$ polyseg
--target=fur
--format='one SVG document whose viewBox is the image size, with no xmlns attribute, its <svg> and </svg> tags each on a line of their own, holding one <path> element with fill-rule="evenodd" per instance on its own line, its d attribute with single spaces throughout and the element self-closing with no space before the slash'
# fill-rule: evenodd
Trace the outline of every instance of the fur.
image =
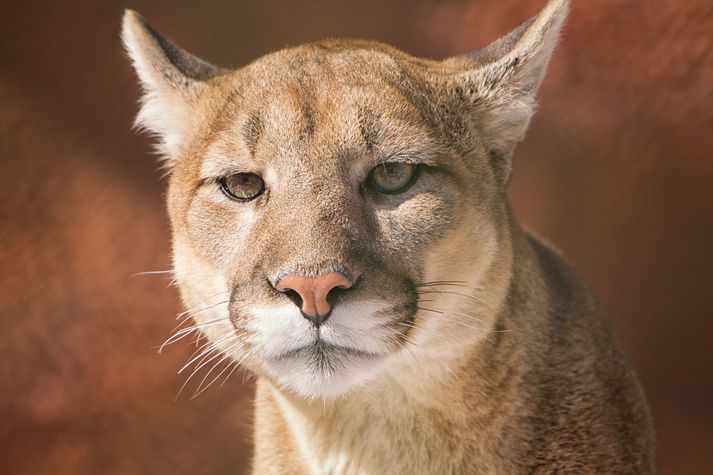
<svg viewBox="0 0 713 475">
<path fill-rule="evenodd" d="M 567 13 L 567 0 L 552 0 L 538 16 L 482 51 L 441 61 L 418 59 L 378 42 L 333 39 L 275 52 L 235 71 L 214 67 L 178 49 L 130 10 L 124 17 L 123 38 L 145 92 L 137 123 L 156 134 L 171 174 L 167 201 L 173 232 L 175 274 L 184 302 L 211 343 L 209 350 L 246 367 L 258 375 L 254 472 L 266 473 L 654 473 L 652 426 L 640 387 L 591 291 L 561 255 L 526 232 L 513 218 L 506 194 L 513 150 L 524 135 L 535 108 L 535 96 Z M 359 283 L 338 298 L 332 316 L 318 329 L 273 284 L 285 272 L 316 276 L 337 269 Z M 366 185 L 370 171 L 388 161 L 419 165 L 418 181 L 397 196 L 378 193 Z M 248 202 L 232 202 L 218 188 L 220 178 L 235 173 L 258 173 L 265 182 L 265 193 Z"/>
</svg>

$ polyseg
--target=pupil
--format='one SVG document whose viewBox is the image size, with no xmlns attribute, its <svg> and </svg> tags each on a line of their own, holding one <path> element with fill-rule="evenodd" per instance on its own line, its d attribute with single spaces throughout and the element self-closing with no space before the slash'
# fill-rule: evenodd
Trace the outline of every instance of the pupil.
<svg viewBox="0 0 713 475">
<path fill-rule="evenodd" d="M 410 179 L 410 175 L 411 169 L 409 165 L 401 164 L 388 164 L 381 170 L 382 174 L 382 179 L 386 188 L 390 189 L 394 189 L 398 188 Z"/>
<path fill-rule="evenodd" d="M 405 171 L 402 167 L 394 165 L 394 166 L 387 167 L 387 175 L 388 179 L 394 181 L 399 181 L 404 175 L 405 177 Z"/>
</svg>

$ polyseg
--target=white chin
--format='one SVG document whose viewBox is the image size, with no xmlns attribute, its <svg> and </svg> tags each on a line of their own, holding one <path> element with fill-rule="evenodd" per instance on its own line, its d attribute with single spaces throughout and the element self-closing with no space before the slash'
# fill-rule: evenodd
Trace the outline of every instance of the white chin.
<svg viewBox="0 0 713 475">
<path fill-rule="evenodd" d="M 318 355 L 308 350 L 303 350 L 295 354 L 278 359 L 268 359 L 263 362 L 264 366 L 280 386 L 291 390 L 306 399 L 334 399 L 371 380 L 377 375 L 382 362 L 383 357 L 367 355 L 351 354 L 343 354 L 337 351 L 326 351 Z"/>
</svg>

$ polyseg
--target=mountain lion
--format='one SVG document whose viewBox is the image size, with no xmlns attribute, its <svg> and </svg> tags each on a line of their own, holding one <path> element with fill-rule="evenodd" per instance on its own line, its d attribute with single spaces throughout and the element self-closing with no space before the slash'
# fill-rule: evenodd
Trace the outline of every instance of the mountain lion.
<svg viewBox="0 0 713 475">
<path fill-rule="evenodd" d="M 244 366 L 257 375 L 254 472 L 259 474 L 326 473 L 383 474 L 654 473 L 651 422 L 641 390 L 592 291 L 559 253 L 536 239 L 515 221 L 506 193 L 514 147 L 524 136 L 535 107 L 535 97 L 567 12 L 567 0 L 552 0 L 539 15 L 481 51 L 438 61 L 413 57 L 386 45 L 371 41 L 329 40 L 281 50 L 236 70 L 220 69 L 172 45 L 133 11 L 125 12 L 122 37 L 145 93 L 136 123 L 155 134 L 170 175 L 167 203 L 173 230 L 174 273 L 183 301 L 209 343 L 197 357 L 202 364 L 225 360 Z"/>
</svg>

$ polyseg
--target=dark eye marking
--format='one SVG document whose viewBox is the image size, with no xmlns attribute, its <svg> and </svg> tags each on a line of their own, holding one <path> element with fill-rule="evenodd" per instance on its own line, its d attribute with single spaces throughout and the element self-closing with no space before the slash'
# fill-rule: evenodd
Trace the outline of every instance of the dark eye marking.
<svg viewBox="0 0 713 475">
<path fill-rule="evenodd" d="M 251 155 L 255 155 L 256 148 L 264 129 L 263 121 L 260 115 L 256 112 L 250 115 L 250 116 L 243 126 L 243 135 L 246 143 L 250 151 Z"/>
<path fill-rule="evenodd" d="M 367 150 L 373 153 L 377 143 L 378 132 L 380 126 L 378 116 L 372 112 L 363 107 L 359 109 L 357 117 L 360 132 L 365 144 Z"/>
<path fill-rule="evenodd" d="M 317 127 L 316 113 L 314 107 L 310 102 L 306 102 L 302 108 L 302 114 L 304 123 L 300 131 L 300 136 L 305 139 L 313 136 Z"/>
</svg>

